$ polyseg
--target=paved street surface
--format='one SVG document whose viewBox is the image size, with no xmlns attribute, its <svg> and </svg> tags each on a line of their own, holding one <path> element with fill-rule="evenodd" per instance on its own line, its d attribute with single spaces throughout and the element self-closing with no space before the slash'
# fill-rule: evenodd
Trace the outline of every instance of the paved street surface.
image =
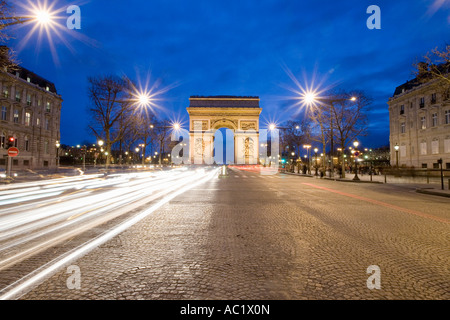
<svg viewBox="0 0 450 320">
<path fill-rule="evenodd" d="M 236 167 L 229 170 L 229 176 L 224 178 L 209 178 L 210 171 L 200 172 L 179 181 L 183 189 L 178 193 L 165 179 L 174 179 L 173 175 L 162 177 L 118 177 L 128 181 L 134 192 L 108 185 L 48 196 L 63 207 L 74 197 L 77 202 L 66 205 L 69 211 L 52 207 L 53 216 L 48 216 L 49 210 L 41 211 L 43 222 L 25 214 L 31 210 L 37 214 L 39 207 L 51 205 L 42 199 L 24 203 L 5 205 L 0 214 L 5 223 L 0 231 L 0 295 L 4 298 L 39 299 L 331 299 L 450 299 L 450 198 L 415 193 L 412 187 L 386 184 L 349 183 L 283 174 L 263 175 L 257 170 Z M 369 289 L 367 268 L 374 265 L 380 268 L 381 289 Z M 119 189 L 128 197 L 139 191 L 139 186 L 158 189 L 115 206 L 111 199 L 118 202 L 122 199 L 120 193 L 107 193 Z M 80 287 L 68 289 L 68 280 L 74 273 L 68 273 L 67 266 L 77 266 L 80 272 Z M 102 205 L 87 204 L 77 193 L 88 193 L 83 196 L 104 195 Z M 88 211 L 96 214 L 67 226 L 67 221 L 84 217 Z M 163 195 L 155 196 L 165 188 L 172 188 Z M 77 212 L 77 207 L 93 206 Z M 108 181 L 97 176 L 93 181 Z M 39 231 L 43 235 L 29 239 Z M 126 223 L 137 216 L 135 223 Z M 18 211 L 12 208 L 20 204 Z"/>
</svg>

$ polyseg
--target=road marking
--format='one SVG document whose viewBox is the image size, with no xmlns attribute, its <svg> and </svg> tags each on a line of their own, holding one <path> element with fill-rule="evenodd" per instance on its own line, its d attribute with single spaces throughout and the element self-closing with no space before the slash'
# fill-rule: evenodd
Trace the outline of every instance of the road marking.
<svg viewBox="0 0 450 320">
<path fill-rule="evenodd" d="M 316 188 L 342 195 L 371 203 L 389 208 L 399 211 L 430 219 L 448 224 L 450 224 L 450 219 L 442 218 L 427 214 L 422 212 L 401 207 L 384 202 L 364 197 L 332 189 L 315 185 L 308 183 L 301 183 L 309 186 Z"/>
</svg>

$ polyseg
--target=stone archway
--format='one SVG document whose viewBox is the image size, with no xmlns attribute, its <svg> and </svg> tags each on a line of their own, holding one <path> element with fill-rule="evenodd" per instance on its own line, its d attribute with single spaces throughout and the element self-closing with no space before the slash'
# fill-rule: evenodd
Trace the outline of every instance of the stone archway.
<svg viewBox="0 0 450 320">
<path fill-rule="evenodd" d="M 187 109 L 189 116 L 190 152 L 190 162 L 194 164 L 213 164 L 214 135 L 218 129 L 223 128 L 230 129 L 234 135 L 234 164 L 257 164 L 259 161 L 258 157 L 259 135 L 259 117 L 262 110 L 259 106 L 259 97 L 225 96 L 192 96 L 190 99 L 190 105 Z"/>
</svg>

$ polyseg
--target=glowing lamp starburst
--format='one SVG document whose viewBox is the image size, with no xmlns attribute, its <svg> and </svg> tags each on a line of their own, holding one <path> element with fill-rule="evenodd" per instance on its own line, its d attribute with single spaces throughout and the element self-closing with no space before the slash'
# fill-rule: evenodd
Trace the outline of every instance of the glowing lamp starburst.
<svg viewBox="0 0 450 320">
<path fill-rule="evenodd" d="M 313 103 L 316 102 L 316 94 L 313 92 L 307 92 L 303 95 L 303 99 L 306 104 L 308 104 L 308 105 Z"/>
<path fill-rule="evenodd" d="M 150 104 L 150 100 L 151 100 L 149 95 L 145 93 L 140 93 L 138 97 L 138 104 L 141 106 L 148 106 Z"/>
<path fill-rule="evenodd" d="M 38 23 L 44 25 L 51 23 L 52 19 L 51 13 L 49 11 L 45 10 L 38 10 L 35 15 L 35 17 Z"/>
</svg>

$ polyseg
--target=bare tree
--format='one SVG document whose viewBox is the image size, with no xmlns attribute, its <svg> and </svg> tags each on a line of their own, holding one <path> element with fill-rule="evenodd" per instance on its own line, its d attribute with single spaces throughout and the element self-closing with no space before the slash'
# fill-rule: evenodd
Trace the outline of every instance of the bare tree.
<svg viewBox="0 0 450 320">
<path fill-rule="evenodd" d="M 148 146 L 152 146 L 155 139 L 155 129 L 154 127 L 157 122 L 156 117 L 150 113 L 145 112 L 138 116 L 136 120 L 137 136 L 140 142 L 142 140 L 142 153 L 143 155 L 142 160 L 142 164 L 145 165 L 145 159 L 146 151 Z M 158 132 L 158 128 L 156 132 Z"/>
<path fill-rule="evenodd" d="M 443 86 L 450 87 L 450 45 L 447 45 L 441 50 L 437 47 L 430 51 L 423 57 L 424 61 L 416 62 L 414 65 L 414 73 L 416 77 L 419 81 L 423 83 L 428 82 L 434 80 L 442 80 Z"/>
<path fill-rule="evenodd" d="M 110 165 L 111 155 L 111 151 L 112 145 L 120 140 L 123 136 L 125 126 L 119 122 L 128 110 L 130 110 L 131 104 L 129 101 L 129 84 L 128 80 L 115 76 L 99 76 L 88 78 L 89 85 L 88 92 L 90 103 L 88 110 L 91 117 L 91 122 L 89 127 L 94 134 L 98 139 L 104 139 L 105 144 L 105 148 L 108 153 L 106 159 L 106 166 Z"/>
<path fill-rule="evenodd" d="M 308 121 L 304 120 L 300 121 L 296 120 L 289 120 L 285 122 L 282 126 L 284 129 L 282 133 L 280 138 L 283 146 L 289 146 L 291 149 L 296 151 L 299 156 L 300 154 L 301 148 L 303 144 L 307 143 L 310 137 L 311 129 Z"/>
<path fill-rule="evenodd" d="M 14 51 L 6 46 L 7 40 L 11 39 L 11 35 L 7 32 L 5 30 L 8 25 L 11 25 L 11 21 L 16 21 L 14 15 L 13 11 L 13 7 L 3 0 L 0 0 L 0 68 L 3 70 L 14 71 L 17 69 L 18 63 L 17 57 Z"/>
<path fill-rule="evenodd" d="M 170 138 L 170 134 L 172 127 L 169 120 L 165 119 L 158 119 L 160 120 L 156 120 L 154 124 L 152 124 L 151 136 L 158 145 L 159 147 L 159 164 L 162 164 L 162 154 L 165 152 L 167 144 L 169 143 Z"/>
<path fill-rule="evenodd" d="M 333 123 L 334 137 L 344 151 L 349 146 L 351 142 L 358 138 L 367 134 L 367 127 L 368 119 L 367 115 L 368 107 L 371 103 L 371 99 L 362 92 L 355 92 L 351 93 L 341 92 L 340 94 L 342 98 L 337 100 L 337 102 L 333 103 L 330 107 Z M 345 177 L 345 168 L 344 157 L 342 160 L 342 177 Z M 348 97 L 354 97 L 354 99 L 348 99 Z"/>
<path fill-rule="evenodd" d="M 322 143 L 323 155 L 322 163 L 325 163 L 326 148 L 328 143 L 330 140 L 330 130 L 332 123 L 332 117 L 329 106 L 322 103 L 321 105 L 311 109 L 308 114 L 308 118 L 312 121 L 313 125 L 310 132 L 310 139 L 317 142 Z"/>
</svg>

